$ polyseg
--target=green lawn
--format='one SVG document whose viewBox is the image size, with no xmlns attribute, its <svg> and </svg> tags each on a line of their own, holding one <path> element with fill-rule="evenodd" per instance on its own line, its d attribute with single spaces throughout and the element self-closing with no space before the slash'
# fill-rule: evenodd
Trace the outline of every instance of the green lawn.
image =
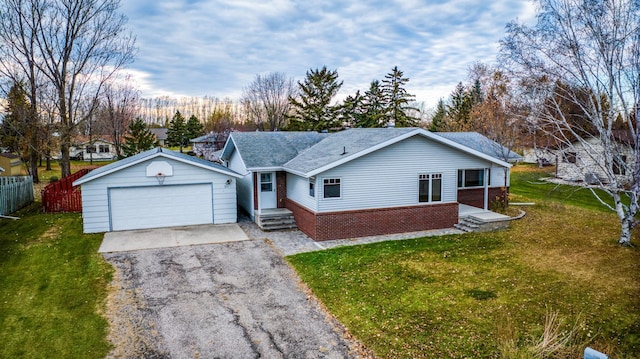
<svg viewBox="0 0 640 359">
<path fill-rule="evenodd" d="M 0 358 L 102 358 L 110 349 L 110 344 L 106 341 L 107 321 L 99 314 L 103 307 L 111 274 L 111 268 L 97 252 L 103 235 L 82 235 L 81 214 L 44 214 L 40 212 L 40 202 L 13 214 L 22 218 L 16 221 L 0 219 Z"/>
<path fill-rule="evenodd" d="M 532 168 L 519 166 L 512 171 L 512 196 L 519 201 L 535 201 L 537 205 L 527 208 L 527 217 L 511 224 L 511 229 L 498 232 L 434 237 L 342 248 L 288 257 L 304 281 L 336 317 L 360 340 L 380 357 L 471 358 L 581 358 L 585 346 L 589 345 L 618 358 L 639 358 L 640 352 L 640 251 L 617 246 L 618 225 L 615 215 L 603 210 L 585 193 L 560 186 L 536 183 L 542 172 Z M 535 353 L 547 320 L 557 315 L 558 338 L 571 331 L 572 335 L 554 354 Z"/>
</svg>

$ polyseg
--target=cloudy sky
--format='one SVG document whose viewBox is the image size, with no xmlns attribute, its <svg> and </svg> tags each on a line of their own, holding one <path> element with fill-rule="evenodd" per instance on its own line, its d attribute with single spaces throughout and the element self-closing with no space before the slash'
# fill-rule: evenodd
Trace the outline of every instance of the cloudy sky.
<svg viewBox="0 0 640 359">
<path fill-rule="evenodd" d="M 297 80 L 303 79 L 307 70 L 324 66 L 337 70 L 344 83 L 340 97 L 368 88 L 372 80 L 381 79 L 396 65 L 410 79 L 407 90 L 432 107 L 439 98 L 448 96 L 458 82 L 465 80 L 469 66 L 478 61 L 490 63 L 495 60 L 499 41 L 504 35 L 505 24 L 514 19 L 527 23 L 533 20 L 534 8 L 528 0 L 404 0 L 400 1 L 386 0 L 337 1 L 331 0 L 271 1 L 229 0 L 123 0 L 121 11 L 129 17 L 129 27 L 137 37 L 138 54 L 134 63 L 129 67 L 144 97 L 163 95 L 184 96 L 210 96 L 239 98 L 243 89 L 260 73 L 283 72 Z"/>
</svg>

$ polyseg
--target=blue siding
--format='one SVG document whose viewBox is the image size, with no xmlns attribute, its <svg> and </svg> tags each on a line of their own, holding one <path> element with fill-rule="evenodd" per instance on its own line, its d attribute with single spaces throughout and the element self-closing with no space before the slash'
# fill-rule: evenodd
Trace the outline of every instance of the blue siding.
<svg viewBox="0 0 640 359">
<path fill-rule="evenodd" d="M 154 161 L 167 161 L 173 168 L 173 175 L 165 178 L 164 185 L 173 185 L 197 183 L 212 183 L 213 189 L 214 223 L 232 223 L 237 221 L 237 212 L 235 178 L 221 173 L 215 172 L 167 158 L 157 157 L 82 184 L 83 215 L 84 231 L 90 233 L 110 231 L 109 218 L 108 188 L 121 187 L 158 186 L 158 182 L 155 177 L 146 177 L 146 166 Z M 189 210 L 188 203 L 184 203 L 180 210 Z M 181 204 L 167 203 L 177 208 Z M 229 179 L 233 180 L 231 184 L 226 183 Z"/>
</svg>

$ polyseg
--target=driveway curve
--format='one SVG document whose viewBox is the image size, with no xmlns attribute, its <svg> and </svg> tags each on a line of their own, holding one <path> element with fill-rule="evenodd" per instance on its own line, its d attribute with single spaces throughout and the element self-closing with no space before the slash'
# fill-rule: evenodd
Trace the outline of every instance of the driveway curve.
<svg viewBox="0 0 640 359">
<path fill-rule="evenodd" d="M 307 294 L 295 273 L 270 245 L 260 239 L 240 242 L 180 247 L 103 254 L 116 269 L 117 293 L 130 299 L 113 302 L 107 308 L 112 330 L 111 337 L 116 347 L 111 357 L 196 358 L 358 358 L 358 343 L 348 338 L 343 327 L 324 312 L 314 297 Z M 130 339 L 133 334 L 139 339 Z"/>
</svg>

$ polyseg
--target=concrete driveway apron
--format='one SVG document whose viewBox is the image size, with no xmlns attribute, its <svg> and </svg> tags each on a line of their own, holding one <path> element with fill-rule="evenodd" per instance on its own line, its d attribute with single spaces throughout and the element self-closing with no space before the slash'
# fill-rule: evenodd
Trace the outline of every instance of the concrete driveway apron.
<svg viewBox="0 0 640 359">
<path fill-rule="evenodd" d="M 138 309 L 147 325 L 140 326 L 151 344 L 145 349 L 146 353 L 136 353 L 147 357 L 194 358 L 343 358 L 356 357 L 357 344 L 345 338 L 344 330 L 338 322 L 328 317 L 314 298 L 306 294 L 293 271 L 273 248 L 262 240 L 155 249 L 103 254 L 117 269 L 122 280 L 122 290 L 138 293 L 141 302 Z"/>
</svg>

